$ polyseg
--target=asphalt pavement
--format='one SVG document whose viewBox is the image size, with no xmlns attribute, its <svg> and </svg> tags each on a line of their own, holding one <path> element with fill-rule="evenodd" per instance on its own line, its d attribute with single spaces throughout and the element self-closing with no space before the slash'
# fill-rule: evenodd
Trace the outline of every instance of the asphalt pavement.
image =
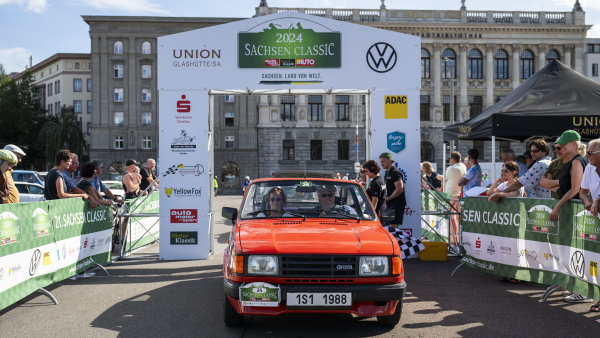
<svg viewBox="0 0 600 338">
<path fill-rule="evenodd" d="M 66 280 L 48 287 L 60 302 L 56 306 L 44 295 L 36 293 L 0 312 L 0 330 L 2 337 L 191 337 L 381 337 L 404 336 L 412 337 L 501 336 L 556 337 L 560 336 L 597 337 L 600 326 L 600 313 L 589 313 L 590 304 L 566 304 L 560 295 L 554 295 L 545 302 L 539 300 L 546 286 L 530 283 L 513 284 L 500 281 L 497 277 L 466 267 L 461 268 L 453 278 L 449 275 L 459 263 L 457 258 L 451 257 L 447 262 L 424 262 L 414 259 L 405 261 L 405 273 L 408 286 L 400 324 L 392 329 L 380 327 L 374 318 L 360 318 L 349 315 L 285 315 L 277 317 L 249 317 L 242 328 L 228 328 L 224 326 L 222 316 L 223 303 L 222 258 L 230 227 L 220 216 L 221 206 L 239 207 L 241 197 L 236 196 L 218 196 L 216 200 L 215 252 L 208 260 L 178 261 L 162 261 L 157 259 L 158 245 L 154 245 L 130 257 L 107 266 L 109 277 L 98 271 L 96 277 L 74 280 Z"/>
</svg>

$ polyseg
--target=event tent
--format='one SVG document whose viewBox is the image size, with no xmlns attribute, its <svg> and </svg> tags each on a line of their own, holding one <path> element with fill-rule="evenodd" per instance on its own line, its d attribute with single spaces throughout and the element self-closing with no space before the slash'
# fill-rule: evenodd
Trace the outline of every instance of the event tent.
<svg viewBox="0 0 600 338">
<path fill-rule="evenodd" d="M 464 122 L 445 127 L 443 131 L 445 141 L 454 140 L 489 140 L 493 137 L 507 140 L 522 141 L 538 137 L 554 139 L 567 129 L 577 130 L 583 138 L 587 140 L 600 137 L 600 84 L 575 71 L 559 61 L 552 61 L 526 81 L 498 102 L 477 116 Z"/>
</svg>

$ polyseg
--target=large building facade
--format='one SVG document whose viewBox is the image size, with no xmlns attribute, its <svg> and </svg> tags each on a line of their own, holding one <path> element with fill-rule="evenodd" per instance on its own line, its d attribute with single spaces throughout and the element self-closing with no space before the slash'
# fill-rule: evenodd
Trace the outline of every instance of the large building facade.
<svg viewBox="0 0 600 338">
<path fill-rule="evenodd" d="M 255 16 L 294 11 L 420 36 L 422 40 L 421 61 L 422 82 L 420 112 L 421 120 L 422 160 L 428 160 L 441 166 L 443 141 L 441 130 L 447 125 L 474 117 L 506 95 L 553 59 L 558 59 L 580 72 L 584 72 L 586 53 L 586 33 L 590 26 L 585 25 L 585 14 L 577 0 L 571 12 L 469 11 L 463 1 L 459 10 L 388 10 L 382 1 L 381 9 L 274 8 L 261 1 Z M 215 173 L 227 189 L 238 191 L 242 176 L 268 176 L 273 170 L 294 168 L 327 169 L 342 172 L 350 172 L 355 161 L 355 127 L 359 126 L 358 157 L 360 162 L 365 160 L 364 128 L 367 109 L 363 95 L 300 95 L 222 95 L 215 99 Z M 223 18 L 87 17 L 83 19 L 90 25 L 93 97 L 91 157 L 110 163 L 112 172 L 121 171 L 121 164 L 128 158 L 143 159 L 156 156 L 158 144 L 156 66 L 156 37 L 229 22 L 240 19 Z M 479 148 L 483 161 L 491 161 L 491 152 L 487 142 L 459 141 L 458 150 L 464 153 L 471 147 Z M 518 153 L 524 150 L 524 144 L 500 141 L 495 152 L 510 147 Z"/>
</svg>

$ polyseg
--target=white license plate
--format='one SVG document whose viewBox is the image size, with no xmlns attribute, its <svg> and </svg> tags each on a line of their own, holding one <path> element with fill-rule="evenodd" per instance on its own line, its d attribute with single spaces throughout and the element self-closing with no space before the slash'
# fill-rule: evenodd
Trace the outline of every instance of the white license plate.
<svg viewBox="0 0 600 338">
<path fill-rule="evenodd" d="M 352 306 L 352 293 L 302 293 L 288 292 L 286 299 L 286 305 L 289 306 Z"/>
</svg>

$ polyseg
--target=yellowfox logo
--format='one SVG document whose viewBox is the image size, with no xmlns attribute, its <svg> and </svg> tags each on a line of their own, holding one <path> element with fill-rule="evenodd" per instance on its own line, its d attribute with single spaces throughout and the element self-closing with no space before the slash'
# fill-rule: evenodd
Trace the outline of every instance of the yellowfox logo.
<svg viewBox="0 0 600 338">
<path fill-rule="evenodd" d="M 173 188 L 165 188 L 165 193 L 166 193 L 169 198 L 172 193 Z"/>
<path fill-rule="evenodd" d="M 544 253 L 544 256 L 547 261 L 549 257 L 549 254 L 548 253 Z"/>
</svg>

